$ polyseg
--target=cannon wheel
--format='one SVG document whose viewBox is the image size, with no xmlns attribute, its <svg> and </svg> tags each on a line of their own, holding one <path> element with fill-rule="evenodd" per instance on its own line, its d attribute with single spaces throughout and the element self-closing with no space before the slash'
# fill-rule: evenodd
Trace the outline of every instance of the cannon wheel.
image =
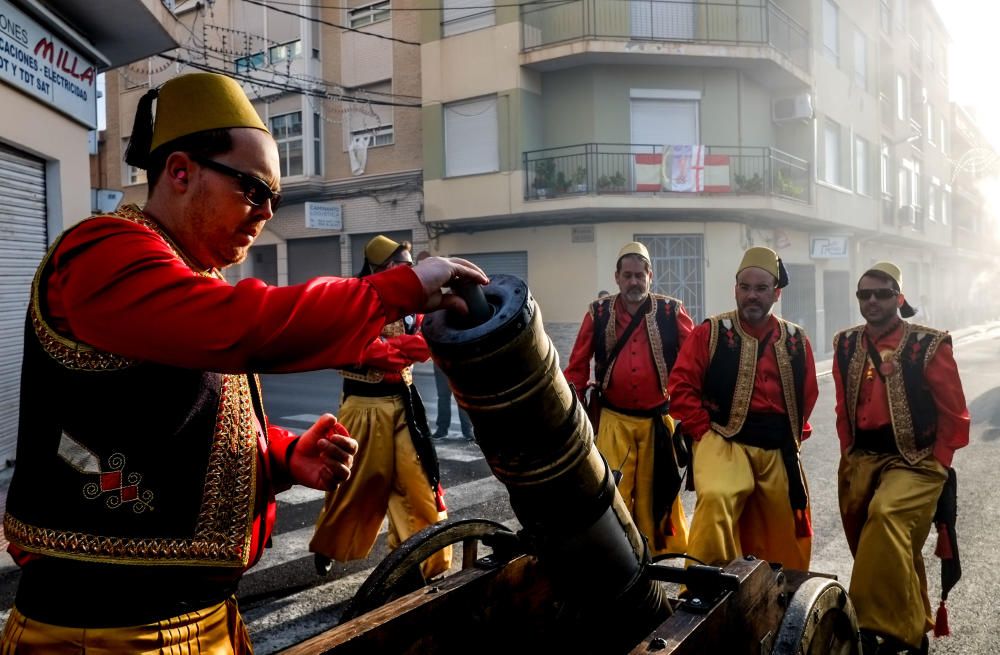
<svg viewBox="0 0 1000 655">
<path fill-rule="evenodd" d="M 783 617 L 771 655 L 860 655 L 860 641 L 857 621 L 854 609 L 843 586 L 832 579 L 816 577 L 805 580 L 791 598 L 786 612 Z"/>
<path fill-rule="evenodd" d="M 504 533 L 514 540 L 514 533 L 502 524 L 484 519 L 464 519 L 455 521 L 444 521 L 428 527 L 410 537 L 378 564 L 358 590 L 343 613 L 341 622 L 345 622 L 415 590 L 427 584 L 420 572 L 419 564 L 438 550 L 457 543 L 463 543 L 463 569 L 471 568 L 478 558 L 478 543 L 484 543 L 491 546 L 495 535 Z"/>
</svg>

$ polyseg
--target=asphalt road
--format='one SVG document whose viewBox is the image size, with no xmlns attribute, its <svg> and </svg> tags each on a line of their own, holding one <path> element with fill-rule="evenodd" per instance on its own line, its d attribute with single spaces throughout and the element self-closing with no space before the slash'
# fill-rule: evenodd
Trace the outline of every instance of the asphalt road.
<svg viewBox="0 0 1000 655">
<path fill-rule="evenodd" d="M 949 598 L 951 638 L 932 640 L 931 653 L 973 655 L 1000 653 L 1000 618 L 996 617 L 1000 593 L 1000 567 L 996 566 L 1000 543 L 996 517 L 1000 507 L 997 485 L 1000 454 L 997 450 L 1000 425 L 1000 328 L 956 333 L 956 353 L 973 420 L 971 445 L 957 454 L 955 464 L 959 477 L 959 534 L 964 576 Z M 329 578 L 317 577 L 307 547 L 313 524 L 323 501 L 320 493 L 297 488 L 280 495 L 274 546 L 240 584 L 239 598 L 259 655 L 269 655 L 337 624 L 344 604 L 387 552 L 383 532 L 368 559 L 337 565 Z M 836 469 L 839 456 L 834 426 L 834 392 L 829 374 L 820 377 L 820 397 L 811 420 L 815 432 L 802 449 L 812 497 L 815 535 L 811 570 L 835 575 L 849 586 L 852 562 L 841 529 L 836 498 Z M 485 518 L 515 524 L 505 492 L 491 474 L 476 444 L 460 440 L 456 412 L 452 415 L 453 438 L 438 443 L 450 518 Z M 317 413 L 336 411 L 340 388 L 339 374 L 325 372 L 263 377 L 267 410 L 271 421 L 298 430 L 308 427 Z M 0 621 L 9 609 L 19 573 L 9 562 L 0 564 Z M 432 428 L 436 411 L 436 394 L 430 368 L 424 365 L 414 377 L 426 404 Z M 933 600 L 938 597 L 940 568 L 933 555 L 934 531 L 924 548 Z M 684 500 L 690 513 L 693 495 L 685 493 Z M 818 370 L 829 371 L 829 362 L 819 362 Z M 444 630 L 455 617 L 442 617 Z"/>
<path fill-rule="evenodd" d="M 995 526 L 1000 504 L 997 482 L 1000 457 L 996 444 L 1000 436 L 1000 328 L 993 326 L 955 333 L 956 353 L 973 421 L 970 446 L 958 452 L 954 464 L 959 474 L 959 537 L 964 577 L 950 595 L 949 606 L 952 637 L 932 640 L 931 653 L 974 655 L 1000 653 L 1000 617 L 996 616 L 1000 593 L 1000 567 L 995 566 L 1000 548 L 1000 533 Z M 803 458 L 811 493 L 815 534 L 811 570 L 837 575 L 847 587 L 850 583 L 852 561 L 841 527 L 836 495 L 836 475 L 839 453 L 834 414 L 834 391 L 828 361 L 817 363 L 820 374 L 820 396 L 811 420 L 814 436 L 803 444 Z M 273 420 L 296 407 L 315 407 L 319 390 L 328 395 L 337 383 L 335 374 L 324 372 L 278 378 L 274 375 L 265 380 Z M 445 462 L 444 482 L 447 489 L 491 477 L 482 459 L 458 466 Z M 508 522 L 513 518 L 502 494 L 457 513 L 458 517 L 477 516 Z M 933 530 L 924 549 L 932 601 L 936 604 L 940 591 L 940 565 L 932 553 L 936 535 Z M 432 375 L 416 375 L 417 383 L 433 418 L 435 395 Z M 685 492 L 684 499 L 689 515 L 693 509 L 693 494 Z M 368 563 L 373 566 L 377 552 Z"/>
</svg>

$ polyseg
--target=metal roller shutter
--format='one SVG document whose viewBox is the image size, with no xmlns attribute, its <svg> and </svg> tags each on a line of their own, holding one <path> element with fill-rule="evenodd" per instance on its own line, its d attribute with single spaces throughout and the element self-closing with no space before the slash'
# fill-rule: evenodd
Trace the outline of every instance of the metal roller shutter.
<svg viewBox="0 0 1000 655">
<path fill-rule="evenodd" d="M 452 256 L 466 259 L 476 264 L 489 276 L 500 274 L 507 274 L 515 276 L 526 282 L 528 274 L 528 260 L 526 251 L 514 251 L 510 252 L 482 253 L 458 253 Z"/>
<path fill-rule="evenodd" d="M 304 283 L 318 276 L 341 276 L 341 245 L 339 236 L 330 236 L 287 240 L 288 284 L 292 285 Z"/>
<path fill-rule="evenodd" d="M 45 172 L 44 162 L 12 149 L 0 145 L 0 257 L 0 463 L 14 459 L 17 431 L 19 388 L 25 316 L 32 277 L 47 247 Z"/>
</svg>

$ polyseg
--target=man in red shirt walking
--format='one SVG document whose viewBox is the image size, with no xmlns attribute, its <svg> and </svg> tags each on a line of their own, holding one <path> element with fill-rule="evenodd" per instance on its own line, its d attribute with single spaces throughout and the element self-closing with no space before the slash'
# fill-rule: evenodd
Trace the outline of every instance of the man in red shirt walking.
<svg viewBox="0 0 1000 655">
<path fill-rule="evenodd" d="M 838 333 L 834 339 L 835 356 L 833 374 L 837 397 L 836 414 L 842 457 L 838 473 L 840 509 L 847 542 L 855 559 L 849 593 L 857 613 L 865 654 L 886 652 L 927 653 L 927 632 L 935 627 L 928 595 L 925 569 L 921 553 L 956 450 L 969 444 L 970 420 L 949 334 L 902 320 L 915 314 L 902 292 L 900 268 L 890 262 L 878 262 L 859 279 L 856 294 L 865 324 Z"/>
<path fill-rule="evenodd" d="M 667 380 L 681 344 L 692 329 L 692 321 L 679 300 L 650 292 L 652 271 L 649 254 L 643 243 L 631 242 L 620 250 L 614 277 L 620 293 L 595 299 L 584 316 L 565 374 L 567 380 L 575 386 L 582 401 L 589 382 L 593 357 L 596 377 L 592 394 L 598 394 L 602 405 L 597 430 L 597 447 L 619 479 L 618 488 L 640 531 L 645 537 L 654 556 L 667 552 L 684 553 L 687 545 L 687 521 L 678 496 L 681 481 L 680 468 L 686 464 L 683 453 L 675 453 L 672 442 L 674 423 L 668 412 Z"/>
<path fill-rule="evenodd" d="M 691 470 L 697 495 L 688 554 L 707 564 L 722 566 L 743 555 L 752 555 L 796 569 L 808 570 L 811 551 L 811 530 L 806 480 L 798 458 L 800 442 L 809 434 L 808 419 L 818 396 L 813 354 L 807 337 L 799 326 L 774 316 L 770 310 L 789 281 L 783 265 L 773 250 L 755 246 L 746 251 L 736 274 L 735 297 L 738 310 L 710 317 L 694 329 L 680 353 L 669 382 L 673 414 L 681 421 L 684 434 L 694 440 Z"/>
</svg>

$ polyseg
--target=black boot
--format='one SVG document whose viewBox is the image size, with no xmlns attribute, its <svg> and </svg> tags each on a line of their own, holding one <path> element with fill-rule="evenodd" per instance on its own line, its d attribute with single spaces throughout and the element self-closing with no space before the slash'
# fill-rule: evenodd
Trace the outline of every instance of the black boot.
<svg viewBox="0 0 1000 655">
<path fill-rule="evenodd" d="M 314 563 L 316 571 L 319 576 L 324 577 L 328 575 L 332 568 L 333 561 L 320 553 L 314 553 Z"/>
<path fill-rule="evenodd" d="M 875 633 L 868 630 L 861 629 L 860 633 L 861 641 L 861 655 L 878 655 L 879 651 L 879 644 L 878 639 Z"/>
</svg>

